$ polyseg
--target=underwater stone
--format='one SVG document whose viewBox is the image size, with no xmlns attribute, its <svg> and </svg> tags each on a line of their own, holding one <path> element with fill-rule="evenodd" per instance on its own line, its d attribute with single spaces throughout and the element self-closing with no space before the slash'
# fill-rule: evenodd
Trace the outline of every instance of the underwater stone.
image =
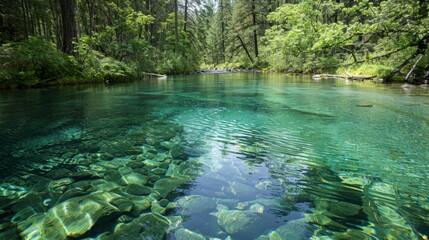
<svg viewBox="0 0 429 240">
<path fill-rule="evenodd" d="M 166 213 L 166 209 L 164 207 L 160 206 L 161 205 L 157 202 L 153 202 L 151 207 L 151 211 L 154 213 L 156 213 L 164 215 Z"/>
<path fill-rule="evenodd" d="M 134 202 L 135 206 L 135 210 L 138 212 L 141 212 L 150 209 L 152 205 L 152 201 L 154 201 L 150 198 L 149 197 L 145 198 L 143 200 L 137 201 Z"/>
<path fill-rule="evenodd" d="M 60 187 L 69 185 L 73 183 L 74 181 L 73 179 L 69 178 L 65 178 L 57 180 L 56 180 L 49 183 L 48 187 L 51 189 L 58 188 Z"/>
<path fill-rule="evenodd" d="M 149 183 L 153 185 L 154 183 L 160 179 L 161 179 L 161 176 L 159 175 L 151 175 L 153 176 L 149 176 Z"/>
<path fill-rule="evenodd" d="M 169 227 L 167 231 L 167 233 L 169 233 L 177 229 L 182 226 L 183 219 L 182 216 L 170 216 L 166 217 L 168 218 L 170 222 L 171 222 Z"/>
<path fill-rule="evenodd" d="M 37 236 L 37 239 L 66 239 L 66 237 L 71 237 L 75 238 L 81 236 L 91 229 L 96 224 L 100 224 L 98 220 L 120 211 L 116 208 L 107 202 L 118 197 L 119 196 L 111 193 L 99 193 L 83 197 L 72 198 L 51 208 L 47 213 L 41 214 L 35 214 L 20 224 L 22 230 L 20 234 L 23 239 L 30 239 Z"/>
<path fill-rule="evenodd" d="M 175 238 L 178 240 L 205 240 L 206 238 L 202 235 L 189 230 L 184 228 L 179 228 L 175 233 Z"/>
<path fill-rule="evenodd" d="M 134 195 L 142 196 L 145 195 L 149 195 L 152 191 L 152 189 L 150 187 L 144 186 L 137 184 L 130 184 L 125 188 L 125 192 Z"/>
<path fill-rule="evenodd" d="M 171 149 L 171 156 L 175 159 L 185 159 L 185 153 L 184 153 L 182 148 L 179 146 L 175 146 L 175 147 Z"/>
<path fill-rule="evenodd" d="M 315 214 L 306 214 L 306 219 L 308 223 L 310 223 L 317 224 L 317 225 L 329 227 L 335 229 L 341 230 L 343 231 L 347 229 L 347 227 L 335 221 L 330 218 L 319 213 Z"/>
<path fill-rule="evenodd" d="M 183 177 L 173 177 L 169 178 L 163 178 L 157 181 L 156 182 L 154 186 L 154 190 L 156 190 L 161 196 L 165 198 L 168 194 L 174 191 L 180 186 L 184 184 L 189 181 L 189 178 Z"/>
<path fill-rule="evenodd" d="M 241 183 L 237 182 L 231 182 L 230 185 L 230 192 L 237 196 L 250 196 L 248 195 L 254 196 L 258 193 L 257 189 Z"/>
<path fill-rule="evenodd" d="M 133 169 L 129 167 L 121 167 L 117 170 L 120 174 L 124 175 L 128 174 L 134 171 L 133 170 Z"/>
<path fill-rule="evenodd" d="M 68 177 L 73 179 L 77 181 L 90 180 L 101 179 L 102 177 L 100 174 L 94 171 L 82 171 L 80 172 L 72 172 L 66 175 Z"/>
<path fill-rule="evenodd" d="M 61 202 L 71 198 L 77 197 L 84 196 L 88 194 L 88 192 L 84 190 L 75 188 L 76 189 L 70 189 L 64 192 L 59 198 L 58 202 Z"/>
<path fill-rule="evenodd" d="M 168 205 L 169 201 L 168 199 L 163 199 L 159 201 L 160 206 L 165 207 Z"/>
<path fill-rule="evenodd" d="M 110 171 L 106 171 L 104 179 L 107 181 L 116 183 L 123 186 L 127 185 L 127 182 L 123 179 L 122 175 L 118 172 L 113 170 L 108 170 Z"/>
<path fill-rule="evenodd" d="M 227 233 L 232 234 L 241 233 L 239 232 L 257 231 L 261 224 L 262 220 L 259 214 L 254 213 L 249 211 L 231 210 L 221 210 L 214 215 L 217 217 L 217 223 L 223 228 L 224 228 Z"/>
<path fill-rule="evenodd" d="M 119 217 L 117 221 L 120 223 L 127 223 L 132 221 L 133 219 L 133 218 L 127 215 L 123 215 Z"/>
<path fill-rule="evenodd" d="M 149 214 L 144 214 L 139 217 L 139 218 L 134 221 L 138 222 L 141 225 L 144 230 L 143 232 L 139 234 L 140 239 L 163 239 L 167 232 L 171 223 L 171 221 L 167 218 L 159 214 L 155 213 L 147 213 Z"/>
<path fill-rule="evenodd" d="M 173 175 L 173 176 L 177 176 L 186 175 L 196 177 L 200 174 L 200 167 L 203 165 L 197 160 L 186 160 L 188 161 L 183 161 L 181 164 L 176 167 L 174 172 Z"/>
<path fill-rule="evenodd" d="M 315 201 L 316 209 L 319 211 L 326 211 L 335 216 L 353 216 L 358 215 L 362 207 L 358 205 L 341 201 L 338 201 L 326 199 L 319 199 Z"/>
<path fill-rule="evenodd" d="M 143 174 L 135 173 L 130 173 L 124 176 L 123 177 L 124 181 L 128 184 L 136 184 L 143 185 L 147 184 L 148 180 L 147 176 L 141 175 Z"/>
<path fill-rule="evenodd" d="M 137 168 L 141 168 L 143 165 L 143 163 L 139 161 L 131 161 L 127 163 L 126 166 L 131 168 L 133 169 Z"/>
<path fill-rule="evenodd" d="M 173 142 L 169 141 L 163 141 L 162 143 L 161 141 L 161 146 L 168 150 L 174 149 L 173 148 L 177 145 Z"/>
<path fill-rule="evenodd" d="M 173 176 L 175 171 L 176 171 L 177 165 L 173 163 L 171 163 L 168 168 L 165 174 L 167 176 Z"/>
<path fill-rule="evenodd" d="M 114 159 L 115 158 L 114 155 L 113 155 L 109 153 L 104 153 L 102 154 L 101 154 L 100 158 L 104 160 L 105 160 L 109 161 Z"/>
<path fill-rule="evenodd" d="M 307 223 L 306 219 L 302 218 L 303 219 L 291 220 L 289 221 L 284 225 L 271 232 L 268 236 L 268 240 L 288 240 L 290 239 L 303 240 L 311 238 L 315 229 L 316 228 L 312 226 Z"/>
<path fill-rule="evenodd" d="M 69 173 L 71 173 L 71 171 L 67 169 L 63 168 L 57 168 L 59 169 L 54 169 L 45 174 L 44 176 L 49 178 L 56 179 L 60 179 L 65 177 L 68 176 Z"/>
<path fill-rule="evenodd" d="M 151 168 L 152 168 L 161 167 L 159 168 L 167 167 L 169 164 L 169 162 L 161 162 L 154 160 L 145 160 L 143 163 L 147 166 Z"/>
<path fill-rule="evenodd" d="M 185 215 L 190 215 L 208 212 L 214 211 L 215 210 L 217 206 L 214 200 L 210 198 L 198 195 L 190 195 L 192 196 L 187 196 L 180 199 L 176 201 L 177 205 L 182 209 L 182 214 Z"/>
<path fill-rule="evenodd" d="M 109 202 L 114 206 L 116 207 L 122 212 L 131 212 L 134 206 L 134 203 L 129 200 L 125 198 L 120 197 L 118 198 L 113 199 Z"/>
<path fill-rule="evenodd" d="M 370 184 L 372 182 L 368 179 L 363 177 L 351 176 L 345 176 L 339 175 L 339 176 L 344 184 L 353 185 L 361 187 L 363 187 Z"/>
<path fill-rule="evenodd" d="M 138 173 L 145 175 L 148 175 L 149 171 L 150 170 L 146 167 L 141 167 L 143 168 L 135 168 L 134 167 L 133 172 Z"/>
<path fill-rule="evenodd" d="M 46 239 L 66 239 L 67 237 L 66 233 L 62 227 L 61 222 L 46 218 L 47 213 L 41 213 L 33 215 L 24 221 L 18 224 L 18 229 L 20 237 L 25 240 Z"/>
<path fill-rule="evenodd" d="M 256 203 L 256 204 L 251 205 L 249 209 L 250 209 L 250 211 L 255 213 L 262 214 L 264 211 L 264 206 L 263 206 L 260 204 Z"/>
<path fill-rule="evenodd" d="M 152 169 L 151 172 L 157 175 L 163 175 L 165 174 L 167 170 L 163 168 L 154 168 L 156 169 Z"/>
</svg>

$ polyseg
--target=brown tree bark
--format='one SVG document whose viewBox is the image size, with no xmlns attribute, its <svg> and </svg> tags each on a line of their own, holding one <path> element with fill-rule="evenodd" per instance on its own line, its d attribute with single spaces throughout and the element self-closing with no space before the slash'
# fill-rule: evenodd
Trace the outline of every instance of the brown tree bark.
<svg viewBox="0 0 429 240">
<path fill-rule="evenodd" d="M 178 25 L 178 0 L 174 0 L 175 14 L 174 13 L 175 17 L 175 53 L 177 54 L 179 51 L 179 43 L 178 45 L 179 40 Z"/>
<path fill-rule="evenodd" d="M 256 9 L 256 5 L 255 0 L 252 0 L 252 17 L 254 29 L 253 31 L 254 39 L 254 49 L 256 58 L 258 58 L 259 52 L 258 46 L 257 29 Z"/>
<path fill-rule="evenodd" d="M 24 0 L 21 1 L 23 14 L 24 26 L 24 39 L 28 39 L 29 32 L 28 21 L 27 12 L 26 1 Z"/>
<path fill-rule="evenodd" d="M 62 44 L 62 48 L 61 50 L 65 53 L 71 55 L 75 55 L 74 49 L 73 42 L 77 40 L 76 20 L 75 15 L 75 1 L 73 0 L 60 0 L 61 13 L 62 19 L 62 37 L 63 35 Z"/>
<path fill-rule="evenodd" d="M 254 63 L 254 61 L 243 40 L 240 35 L 237 35 L 238 38 L 240 42 L 248 57 L 251 62 Z"/>
<path fill-rule="evenodd" d="M 185 4 L 184 8 L 185 6 L 184 21 L 184 30 L 186 33 L 187 29 L 188 13 L 188 0 L 185 0 Z"/>
</svg>

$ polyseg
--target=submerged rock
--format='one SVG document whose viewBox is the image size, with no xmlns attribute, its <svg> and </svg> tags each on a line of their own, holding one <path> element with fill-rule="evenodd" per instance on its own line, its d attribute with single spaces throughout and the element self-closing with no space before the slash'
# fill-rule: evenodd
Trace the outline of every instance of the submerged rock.
<svg viewBox="0 0 429 240">
<path fill-rule="evenodd" d="M 130 184 L 125 188 L 125 192 L 134 195 L 142 196 L 145 195 L 149 195 L 152 191 L 152 189 L 150 187 L 144 186 L 137 184 Z"/>
<path fill-rule="evenodd" d="M 189 181 L 189 178 L 182 176 L 183 177 L 178 177 L 164 178 L 160 179 L 155 183 L 154 188 L 161 196 L 165 198 L 168 194 L 174 191 L 180 186 L 184 184 Z"/>
<path fill-rule="evenodd" d="M 149 213 L 147 214 L 143 214 L 142 216 L 135 220 L 135 221 L 139 222 L 137 223 L 142 226 L 144 230 L 139 236 L 143 239 L 163 239 L 163 237 L 167 234 L 167 230 L 168 230 L 171 223 L 171 221 L 167 218 L 159 214 L 155 213 Z"/>
<path fill-rule="evenodd" d="M 231 182 L 230 185 L 230 192 L 237 196 L 250 196 L 248 195 L 254 196 L 256 195 L 258 191 L 257 189 L 241 183 L 237 182 Z"/>
<path fill-rule="evenodd" d="M 183 215 L 191 215 L 210 212 L 215 210 L 217 206 L 216 202 L 211 198 L 206 197 L 198 195 L 190 195 L 192 196 L 187 196 L 180 199 L 176 201 L 177 205 L 183 210 L 181 211 Z"/>
<path fill-rule="evenodd" d="M 317 225 L 329 227 L 329 228 L 338 230 L 343 231 L 347 229 L 347 227 L 337 222 L 326 216 L 319 213 L 315 214 L 310 214 L 306 215 L 306 219 L 308 223 L 317 224 Z"/>
<path fill-rule="evenodd" d="M 269 233 L 268 238 L 270 240 L 287 240 L 291 239 L 302 240 L 309 239 L 313 234 L 316 228 L 312 226 L 307 223 L 306 219 L 302 218 L 304 219 L 291 220 L 289 221 L 284 225 Z"/>
<path fill-rule="evenodd" d="M 256 203 L 256 204 L 251 205 L 249 209 L 252 212 L 260 214 L 263 214 L 264 210 L 264 206 L 263 206 L 260 204 Z"/>
<path fill-rule="evenodd" d="M 48 187 L 51 189 L 58 188 L 60 187 L 69 185 L 73 183 L 74 181 L 73 179 L 69 178 L 65 178 L 57 180 L 56 180 L 49 183 Z"/>
<path fill-rule="evenodd" d="M 130 173 L 124 176 L 123 177 L 124 181 L 128 184 L 136 184 L 143 185 L 147 184 L 148 180 L 148 177 L 144 175 L 137 173 Z"/>
<path fill-rule="evenodd" d="M 24 239 L 64 239 L 68 237 L 76 238 L 82 236 L 92 228 L 95 224 L 101 224 L 99 220 L 121 211 L 109 203 L 111 200 L 121 196 L 109 193 L 100 193 L 83 197 L 72 198 L 55 206 L 45 213 L 36 214 L 18 224 L 18 228 L 20 229 L 20 236 Z"/>
<path fill-rule="evenodd" d="M 217 217 L 217 223 L 229 234 L 233 234 L 250 231 L 250 232 L 258 230 L 262 221 L 261 217 L 256 213 L 250 211 L 230 210 L 221 210 L 214 215 Z"/>
<path fill-rule="evenodd" d="M 342 217 L 346 216 L 350 217 L 353 216 L 358 215 L 362 208 L 361 206 L 354 204 L 342 201 L 339 201 L 327 199 L 317 199 L 315 202 L 317 210 L 326 212 L 328 216 L 332 215 L 333 216 Z"/>
<path fill-rule="evenodd" d="M 202 235 L 189 230 L 184 228 L 180 228 L 182 229 L 178 229 L 175 233 L 175 236 L 177 240 L 206 240 L 206 238 Z"/>
<path fill-rule="evenodd" d="M 148 214 L 143 214 L 129 223 L 120 223 L 116 226 L 113 234 L 104 234 L 100 239 L 106 240 L 129 239 L 137 239 L 158 240 L 162 240 L 168 232 L 169 228 L 173 223 L 167 218 L 159 214 L 155 213 L 146 213 Z"/>
</svg>

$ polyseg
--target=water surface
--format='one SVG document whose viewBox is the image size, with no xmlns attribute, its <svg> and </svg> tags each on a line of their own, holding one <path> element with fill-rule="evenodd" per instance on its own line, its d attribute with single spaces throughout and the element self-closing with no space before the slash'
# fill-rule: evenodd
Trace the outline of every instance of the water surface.
<svg viewBox="0 0 429 240">
<path fill-rule="evenodd" d="M 83 86 L 74 88 L 1 92 L 0 101 L 0 217 L 0 237 L 34 239 L 38 237 L 117 239 L 228 239 L 399 239 L 421 239 L 429 234 L 429 92 L 427 88 L 403 89 L 399 86 L 328 79 L 316 81 L 308 77 L 277 74 L 236 73 L 171 77 L 166 80 L 148 80 L 109 86 Z M 47 231 L 48 226 L 58 232 Z"/>
</svg>

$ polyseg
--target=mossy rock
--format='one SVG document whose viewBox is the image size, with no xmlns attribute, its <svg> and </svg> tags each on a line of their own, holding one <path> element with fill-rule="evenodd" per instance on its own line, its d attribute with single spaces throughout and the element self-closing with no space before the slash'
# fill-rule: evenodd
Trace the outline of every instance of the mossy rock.
<svg viewBox="0 0 429 240">
<path fill-rule="evenodd" d="M 217 206 L 216 202 L 211 198 L 206 197 L 198 195 L 190 195 L 192 196 L 187 196 L 180 199 L 176 201 L 177 205 L 182 209 L 182 214 L 185 215 L 191 215 L 203 213 L 211 212 L 215 210 Z"/>
<path fill-rule="evenodd" d="M 137 184 L 130 184 L 125 188 L 125 192 L 133 195 L 142 196 L 149 195 L 152 191 L 152 189 L 150 187 L 144 186 Z"/>
<path fill-rule="evenodd" d="M 177 240 L 206 240 L 206 238 L 202 235 L 189 230 L 184 228 L 181 228 L 177 230 L 174 235 Z"/>
<path fill-rule="evenodd" d="M 230 210 L 221 210 L 214 215 L 217 217 L 217 223 L 229 234 L 234 234 L 248 232 L 253 232 L 258 230 L 261 225 L 262 221 L 261 217 L 256 213 L 250 211 Z"/>
<path fill-rule="evenodd" d="M 287 240 L 291 239 L 302 240 L 308 239 L 313 235 L 315 228 L 315 227 L 307 223 L 306 219 L 302 219 L 292 220 L 287 222 L 285 225 L 279 227 L 274 231 L 273 231 L 268 235 L 268 239 L 271 240 Z"/>
<path fill-rule="evenodd" d="M 176 177 L 164 178 L 157 180 L 154 186 L 154 190 L 155 190 L 164 198 L 169 194 L 174 191 L 180 186 L 188 182 L 190 179 L 186 177 L 182 176 L 183 177 Z"/>
<path fill-rule="evenodd" d="M 101 224 L 99 220 L 121 211 L 108 202 L 121 196 L 109 193 L 99 193 L 83 197 L 72 198 L 51 208 L 47 213 L 34 215 L 20 224 L 21 228 L 25 228 L 20 232 L 20 236 L 24 239 L 32 239 L 36 238 L 41 239 L 65 239 L 68 237 L 77 238 L 83 235 L 91 229 L 97 224 Z"/>
</svg>

